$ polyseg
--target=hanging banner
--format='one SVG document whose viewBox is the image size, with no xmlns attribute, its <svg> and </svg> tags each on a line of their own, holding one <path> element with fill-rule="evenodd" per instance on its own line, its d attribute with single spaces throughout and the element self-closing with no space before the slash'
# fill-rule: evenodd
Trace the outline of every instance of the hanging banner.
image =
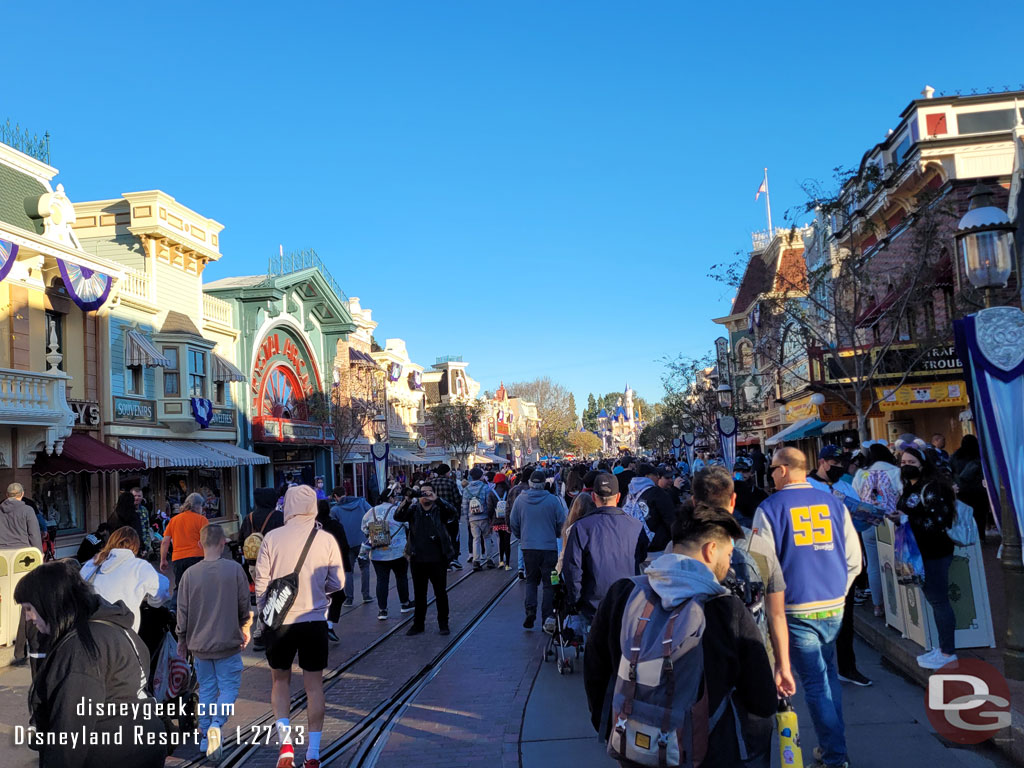
<svg viewBox="0 0 1024 768">
<path fill-rule="evenodd" d="M 719 436 L 719 441 L 721 456 L 728 470 L 732 473 L 735 461 L 738 427 L 737 420 L 732 416 L 720 416 L 717 421 Z"/>
<path fill-rule="evenodd" d="M 56 260 L 64 285 L 73 301 L 84 311 L 93 311 L 101 307 L 105 302 L 110 292 L 112 284 L 112 278 L 108 275 L 63 260 L 58 257 Z"/>
<path fill-rule="evenodd" d="M 390 449 L 389 443 L 385 442 L 379 442 L 370 445 L 370 452 L 373 463 L 375 476 L 376 477 L 378 493 L 382 495 L 387 487 L 387 478 L 388 460 Z"/>
<path fill-rule="evenodd" d="M 998 489 L 1001 479 L 1006 489 L 1005 497 L 1020 529 L 1022 525 L 1020 499 L 1024 499 L 1024 457 L 1018 447 L 1024 442 L 1024 312 L 1014 307 L 993 307 L 967 316 L 953 322 L 958 354 L 963 364 L 970 393 L 970 403 L 982 447 L 982 463 L 995 519 L 1001 521 L 1002 512 Z"/>
<path fill-rule="evenodd" d="M 393 361 L 389 366 L 389 370 L 388 377 L 390 382 L 397 382 L 401 377 L 403 368 L 401 364 Z"/>
<path fill-rule="evenodd" d="M 194 398 L 190 398 L 191 411 L 195 420 L 202 429 L 207 429 L 210 425 L 213 414 L 213 404 L 209 399 L 192 397 Z"/>
<path fill-rule="evenodd" d="M 694 433 L 691 432 L 683 434 L 683 445 L 685 452 L 686 460 L 692 474 L 693 471 L 696 437 Z"/>
<path fill-rule="evenodd" d="M 16 261 L 17 255 L 19 250 L 19 246 L 11 242 L 0 239 L 0 281 L 6 278 Z"/>
</svg>

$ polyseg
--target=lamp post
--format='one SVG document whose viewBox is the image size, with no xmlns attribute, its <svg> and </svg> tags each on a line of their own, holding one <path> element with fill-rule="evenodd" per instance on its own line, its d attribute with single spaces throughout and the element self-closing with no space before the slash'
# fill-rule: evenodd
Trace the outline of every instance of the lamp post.
<svg viewBox="0 0 1024 768">
<path fill-rule="evenodd" d="M 955 236 L 969 282 L 976 288 L 985 291 L 985 309 L 991 308 L 993 290 L 1007 285 L 1013 266 L 1011 239 L 1013 227 L 1005 211 L 993 205 L 991 189 L 980 183 L 971 191 L 969 209 L 959 222 Z M 1005 677 L 1016 680 L 1024 680 L 1024 607 L 1019 599 L 1024 592 L 1024 566 L 1020 533 L 1014 511 L 1010 504 L 1005 477 L 998 466 L 993 468 L 998 481 L 998 494 L 1001 512 L 1002 554 L 1001 559 L 1006 599 L 1006 645 L 1003 655 Z M 988 436 L 992 440 L 1000 440 L 998 431 Z M 980 424 L 983 417 L 980 408 L 975 408 Z"/>
</svg>

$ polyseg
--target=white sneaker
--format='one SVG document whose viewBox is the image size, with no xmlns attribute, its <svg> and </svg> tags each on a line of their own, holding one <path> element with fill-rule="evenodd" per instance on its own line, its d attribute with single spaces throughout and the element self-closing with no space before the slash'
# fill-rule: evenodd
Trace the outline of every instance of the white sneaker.
<svg viewBox="0 0 1024 768">
<path fill-rule="evenodd" d="M 923 661 L 932 659 L 939 650 L 938 648 L 934 648 L 926 652 L 917 656 L 916 659 L 919 664 Z"/>
<path fill-rule="evenodd" d="M 222 739 L 221 728 L 217 726 L 211 726 L 207 731 L 207 737 L 208 745 L 206 751 L 206 755 L 212 762 L 216 763 L 220 761 L 222 754 Z"/>
<path fill-rule="evenodd" d="M 919 666 L 923 668 L 937 670 L 951 663 L 956 662 L 958 658 L 955 654 L 947 655 L 937 649 L 932 657 L 918 660 Z"/>
</svg>

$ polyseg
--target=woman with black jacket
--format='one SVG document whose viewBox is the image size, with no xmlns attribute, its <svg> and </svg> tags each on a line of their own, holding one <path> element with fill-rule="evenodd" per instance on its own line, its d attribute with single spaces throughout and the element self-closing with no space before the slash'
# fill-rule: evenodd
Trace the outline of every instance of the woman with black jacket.
<svg viewBox="0 0 1024 768">
<path fill-rule="evenodd" d="M 916 658 L 920 667 L 927 669 L 938 669 L 956 660 L 955 647 L 955 618 L 948 595 L 948 576 L 954 553 L 954 545 L 947 532 L 954 522 L 956 498 L 953 489 L 937 472 L 934 465 L 916 447 L 908 447 L 902 452 L 901 463 L 902 494 L 897 504 L 897 510 L 906 515 L 922 556 L 924 567 L 923 593 L 932 608 L 939 637 L 939 646 Z"/>
<path fill-rule="evenodd" d="M 46 640 L 47 654 L 34 675 L 29 694 L 30 721 L 36 730 L 28 745 L 39 752 L 39 768 L 106 768 L 112 765 L 152 768 L 164 765 L 170 738 L 159 715 L 152 713 L 156 703 L 146 692 L 150 652 L 132 629 L 132 613 L 120 602 L 112 605 L 101 598 L 81 579 L 76 565 L 64 559 L 40 565 L 26 575 L 15 587 L 14 600 L 22 605 L 27 621 L 31 621 Z M 138 714 L 120 715 L 120 706 L 139 709 Z"/>
<path fill-rule="evenodd" d="M 343 525 L 330 515 L 330 504 L 328 500 L 322 499 L 317 501 L 317 513 L 316 520 L 320 525 L 322 529 L 334 536 L 342 553 L 343 568 L 346 573 L 351 573 L 352 568 L 351 561 L 350 548 Z M 339 621 L 343 604 L 347 594 L 343 589 L 332 594 L 328 614 L 328 637 L 336 643 L 339 639 L 334 629 L 334 624 Z"/>
<path fill-rule="evenodd" d="M 960 446 L 951 458 L 951 465 L 954 478 L 958 488 L 958 497 L 972 508 L 980 539 L 984 540 L 987 529 L 994 526 L 987 492 L 983 484 L 984 476 L 981 461 L 979 441 L 974 435 L 964 435 Z"/>
</svg>

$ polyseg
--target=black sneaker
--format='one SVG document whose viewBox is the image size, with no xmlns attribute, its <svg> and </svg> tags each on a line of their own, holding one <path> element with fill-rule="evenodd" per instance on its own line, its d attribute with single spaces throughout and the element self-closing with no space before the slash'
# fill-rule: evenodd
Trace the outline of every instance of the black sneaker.
<svg viewBox="0 0 1024 768">
<path fill-rule="evenodd" d="M 527 614 L 523 623 L 523 627 L 526 629 L 530 629 L 534 628 L 536 619 L 536 614 Z"/>
<path fill-rule="evenodd" d="M 463 566 L 459 560 L 457 558 L 451 562 L 450 567 L 456 570 L 462 570 Z"/>
<path fill-rule="evenodd" d="M 352 606 L 354 601 L 350 598 L 343 601 L 343 606 Z"/>
<path fill-rule="evenodd" d="M 410 636 L 422 634 L 425 631 L 423 627 L 412 626 L 406 633 L 407 636 Z"/>
<path fill-rule="evenodd" d="M 872 685 L 872 681 L 857 670 L 837 674 L 840 681 L 854 684 L 858 686 L 865 687 Z"/>
<path fill-rule="evenodd" d="M 362 604 L 366 604 L 370 603 L 374 601 L 374 598 L 367 596 L 362 598 Z"/>
<path fill-rule="evenodd" d="M 483 570 L 483 566 L 480 563 L 476 562 L 473 565 L 473 571 L 479 571 Z"/>
<path fill-rule="evenodd" d="M 379 610 L 377 619 L 382 621 L 387 619 L 388 617 L 388 611 L 385 609 L 381 610 Z"/>
<path fill-rule="evenodd" d="M 332 642 L 338 642 L 340 639 L 336 633 L 333 627 L 328 627 L 327 633 L 329 638 Z"/>
<path fill-rule="evenodd" d="M 19 658 L 13 660 L 10 664 L 10 666 L 19 667 L 27 665 L 29 660 L 27 654 L 26 656 Z"/>
<path fill-rule="evenodd" d="M 521 570 L 519 572 L 518 579 L 522 581 L 526 579 L 526 576 L 525 571 Z"/>
<path fill-rule="evenodd" d="M 411 600 L 407 602 L 402 604 L 401 607 L 401 613 L 406 613 L 410 612 L 414 610 L 414 604 Z"/>
<path fill-rule="evenodd" d="M 495 569 L 496 567 L 495 563 L 493 561 L 489 561 L 487 564 L 487 569 Z"/>
</svg>

